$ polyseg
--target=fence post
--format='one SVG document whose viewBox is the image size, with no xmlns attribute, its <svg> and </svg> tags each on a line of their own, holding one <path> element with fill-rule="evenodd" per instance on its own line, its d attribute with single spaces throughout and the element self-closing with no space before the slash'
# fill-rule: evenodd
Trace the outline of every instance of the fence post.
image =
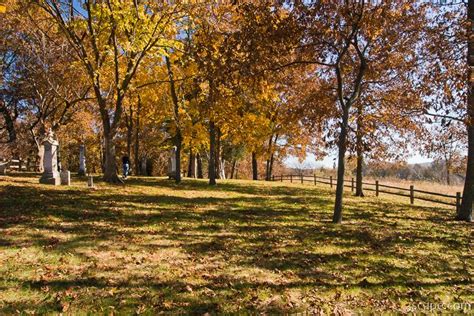
<svg viewBox="0 0 474 316">
<path fill-rule="evenodd" d="M 376 195 L 378 198 L 379 194 L 379 181 L 377 180 L 375 181 L 376 191 Z"/>
<path fill-rule="evenodd" d="M 291 174 L 290 176 L 290 181 L 292 184 L 292 180 L 293 176 Z"/>
<path fill-rule="evenodd" d="M 354 192 L 354 178 L 351 178 L 351 191 Z"/>
<path fill-rule="evenodd" d="M 460 209 L 461 205 L 461 192 L 456 192 L 456 214 L 459 214 Z"/>
<path fill-rule="evenodd" d="M 330 176 L 330 186 L 332 189 L 333 185 L 333 178 L 334 177 Z"/>
<path fill-rule="evenodd" d="M 302 185 L 304 180 L 303 179 L 303 174 L 301 174 L 300 178 L 301 176 L 301 183 Z"/>
<path fill-rule="evenodd" d="M 314 184 L 315 186 L 317 182 L 317 178 L 315 173 L 314 175 Z"/>
<path fill-rule="evenodd" d="M 272 181 L 275 181 L 275 177 L 276 176 L 272 175 Z"/>
<path fill-rule="evenodd" d="M 283 182 L 283 175 L 281 175 L 280 178 L 281 178 L 281 182 Z"/>
<path fill-rule="evenodd" d="M 414 185 L 410 185 L 410 203 L 413 204 L 414 204 Z"/>
</svg>

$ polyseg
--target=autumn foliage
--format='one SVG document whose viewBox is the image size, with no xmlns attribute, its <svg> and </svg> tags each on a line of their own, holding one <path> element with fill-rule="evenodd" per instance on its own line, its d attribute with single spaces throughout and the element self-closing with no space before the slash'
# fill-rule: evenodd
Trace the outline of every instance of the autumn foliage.
<svg viewBox="0 0 474 316">
<path fill-rule="evenodd" d="M 103 174 L 107 182 L 118 182 L 119 158 L 126 154 L 132 160 L 132 172 L 137 175 L 166 175 L 169 149 L 177 148 L 175 180 L 180 183 L 183 174 L 190 177 L 208 177 L 211 185 L 223 178 L 248 178 L 270 180 L 288 155 L 304 159 L 309 152 L 319 157 L 336 153 L 338 177 L 333 222 L 342 222 L 344 175 L 348 172 L 347 161 L 355 166 L 357 185 L 356 196 L 362 196 L 363 167 L 368 161 L 403 161 L 414 148 L 446 162 L 448 172 L 468 161 L 461 219 L 470 220 L 474 177 L 474 115 L 466 57 L 473 8 L 456 5 L 444 7 L 434 3 L 411 1 L 350 2 L 322 1 L 313 2 L 271 1 L 215 2 L 133 1 L 11 0 L 6 2 L 7 12 L 1 13 L 0 25 L 3 35 L 0 41 L 1 73 L 0 90 L 1 154 L 5 158 L 20 157 L 28 161 L 31 168 L 41 169 L 42 149 L 41 140 L 50 128 L 60 140 L 63 168 L 76 169 L 79 145 L 86 145 L 89 170 Z M 468 149 L 468 156 L 453 149 L 454 143 Z"/>
</svg>

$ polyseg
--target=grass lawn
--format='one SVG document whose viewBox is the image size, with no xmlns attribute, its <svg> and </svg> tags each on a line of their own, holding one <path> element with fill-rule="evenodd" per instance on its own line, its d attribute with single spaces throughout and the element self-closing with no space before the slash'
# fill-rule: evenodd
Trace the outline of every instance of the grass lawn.
<svg viewBox="0 0 474 316">
<path fill-rule="evenodd" d="M 470 312 L 474 314 L 474 258 L 472 247 L 474 225 L 453 221 L 454 209 L 413 206 L 389 197 L 356 198 L 346 194 L 343 225 L 331 225 L 333 192 L 325 186 L 239 181 L 221 181 L 217 187 L 208 187 L 206 181 L 185 179 L 181 186 L 161 178 L 131 178 L 125 186 L 109 186 L 99 182 L 96 189 L 87 189 L 85 180 L 74 179 L 71 187 L 39 185 L 37 175 L 0 176 L 0 314 L 22 313 L 119 314 L 141 313 L 152 314 L 162 311 L 166 313 L 282 312 L 335 313 L 394 310 L 407 313 L 414 306 L 430 308 L 425 303 L 446 303 L 445 308 L 460 309 L 455 303 L 472 303 Z"/>
</svg>

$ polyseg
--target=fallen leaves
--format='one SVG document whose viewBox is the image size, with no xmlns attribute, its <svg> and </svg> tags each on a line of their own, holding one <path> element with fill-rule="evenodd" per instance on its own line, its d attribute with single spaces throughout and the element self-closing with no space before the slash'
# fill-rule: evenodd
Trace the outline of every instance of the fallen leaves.
<svg viewBox="0 0 474 316">
<path fill-rule="evenodd" d="M 42 308 L 52 313 L 79 314 L 87 310 L 101 314 L 116 313 L 186 313 L 198 309 L 201 314 L 218 312 L 229 313 L 247 310 L 259 313 L 293 313 L 307 311 L 312 314 L 347 313 L 358 311 L 402 311 L 407 301 L 423 298 L 463 301 L 472 283 L 461 263 L 470 254 L 453 247 L 469 232 L 468 227 L 460 226 L 455 230 L 445 221 L 425 221 L 423 216 L 415 222 L 403 219 L 400 214 L 415 218 L 414 214 L 424 212 L 405 205 L 394 208 L 392 204 L 366 197 L 367 209 L 377 217 L 361 218 L 361 212 L 350 208 L 346 215 L 352 224 L 337 229 L 322 220 L 327 215 L 324 210 L 332 205 L 317 188 L 304 193 L 285 187 L 289 195 L 302 195 L 313 217 L 293 207 L 294 199 L 287 201 L 284 194 L 261 200 L 259 196 L 259 183 L 245 184 L 247 193 L 241 195 L 234 191 L 229 203 L 234 206 L 220 210 L 218 204 L 208 208 L 208 201 L 199 205 L 202 198 L 213 199 L 213 191 L 201 191 L 198 184 L 194 189 L 199 214 L 194 208 L 181 206 L 182 196 L 158 182 L 157 186 L 147 187 L 147 201 L 140 203 L 141 192 L 131 185 L 129 194 L 109 205 L 101 206 L 101 200 L 111 198 L 105 189 L 89 200 L 98 208 L 89 212 L 90 216 L 80 219 L 89 205 L 62 203 L 63 196 L 57 196 L 49 203 L 56 203 L 53 224 L 42 221 L 44 217 L 8 228 L 9 234 L 1 235 L 10 242 L 0 244 L 0 279 L 8 289 L 8 296 L 0 291 L 0 301 L 9 298 L 12 307 L 16 301 L 36 302 L 33 309 Z M 117 220 L 115 209 L 109 215 L 108 207 L 124 209 L 135 194 L 133 209 Z M 150 196 L 164 194 L 168 196 L 166 201 L 149 203 Z M 0 313 L 11 314 L 16 310 L 0 304 Z M 245 203 L 237 207 L 234 200 L 245 196 Z M 447 216 L 443 209 L 434 214 L 430 209 L 430 216 Z M 25 206 L 22 211 L 28 213 L 34 206 Z M 384 226 L 386 219 L 398 225 Z M 225 192 L 220 192 L 220 199 L 226 199 Z M 7 206 L 7 212 L 13 212 L 13 206 Z"/>
</svg>

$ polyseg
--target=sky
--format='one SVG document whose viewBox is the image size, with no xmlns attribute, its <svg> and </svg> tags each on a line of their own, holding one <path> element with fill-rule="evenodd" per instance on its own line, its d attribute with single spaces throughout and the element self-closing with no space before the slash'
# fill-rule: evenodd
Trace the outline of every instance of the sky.
<svg viewBox="0 0 474 316">
<path fill-rule="evenodd" d="M 318 168 L 322 166 L 326 168 L 332 168 L 334 163 L 337 158 L 336 154 L 329 155 L 322 160 L 316 160 L 314 154 L 308 154 L 306 159 L 301 164 L 296 157 L 292 156 L 287 157 L 284 162 L 287 167 L 295 167 L 309 169 Z M 410 164 L 416 164 L 421 163 L 432 162 L 433 160 L 418 154 L 415 154 L 407 158 L 407 162 Z"/>
</svg>

